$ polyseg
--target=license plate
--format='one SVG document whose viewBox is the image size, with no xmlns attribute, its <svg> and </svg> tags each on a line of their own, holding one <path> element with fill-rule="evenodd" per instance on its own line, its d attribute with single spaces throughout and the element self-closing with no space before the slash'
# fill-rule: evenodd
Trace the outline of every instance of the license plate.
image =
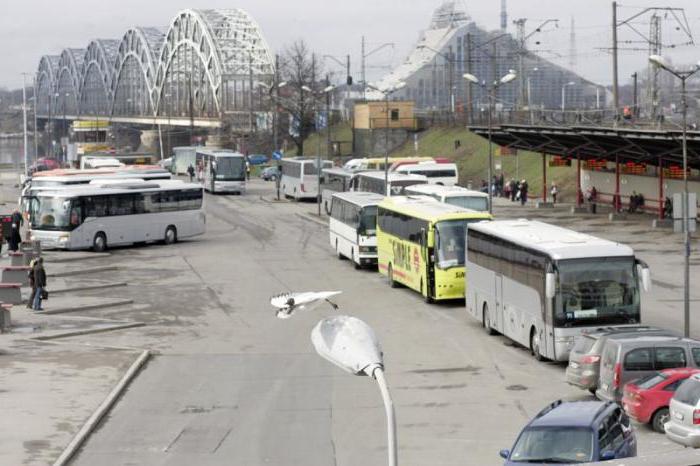
<svg viewBox="0 0 700 466">
<path fill-rule="evenodd" d="M 575 369 L 579 368 L 579 363 L 575 362 L 570 362 L 570 364 L 569 364 L 571 368 Z"/>
<path fill-rule="evenodd" d="M 674 415 L 675 418 L 679 420 L 683 420 L 684 418 L 683 414 L 679 412 L 675 412 Z"/>
</svg>

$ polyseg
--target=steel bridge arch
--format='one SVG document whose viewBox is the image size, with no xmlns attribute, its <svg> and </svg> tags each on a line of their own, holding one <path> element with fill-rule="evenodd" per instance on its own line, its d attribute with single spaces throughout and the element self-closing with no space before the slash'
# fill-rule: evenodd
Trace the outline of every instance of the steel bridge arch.
<svg viewBox="0 0 700 466">
<path fill-rule="evenodd" d="M 87 109 L 87 105 L 92 105 L 85 100 L 93 96 L 88 95 L 90 82 L 89 81 L 93 73 L 97 73 L 98 78 L 102 86 L 103 95 L 97 97 L 102 99 L 102 102 L 97 102 L 97 107 L 107 110 L 111 108 L 112 100 L 113 96 L 111 92 L 114 68 L 114 64 L 119 44 L 119 40 L 111 40 L 99 39 L 93 41 L 88 45 L 83 60 L 81 74 L 79 109 L 79 114 L 84 114 Z"/>
<path fill-rule="evenodd" d="M 60 56 L 56 55 L 46 55 L 41 58 L 36 76 L 37 96 L 36 106 L 38 111 L 50 113 L 52 104 L 55 103 L 55 97 L 58 68 Z"/>
<path fill-rule="evenodd" d="M 70 102 L 72 105 L 71 109 L 77 114 L 79 111 L 79 101 L 82 78 L 82 67 L 85 54 L 85 49 L 75 49 L 69 48 L 62 51 L 58 65 L 58 71 L 56 76 L 55 93 L 59 94 L 55 99 L 57 106 L 60 100 L 63 104 L 65 112 L 67 105 L 68 95 L 70 95 Z M 71 90 L 70 94 L 66 95 L 67 90 Z"/>
<path fill-rule="evenodd" d="M 149 99 L 151 108 L 155 115 L 156 104 L 155 100 L 156 78 L 158 67 L 158 59 L 165 35 L 158 28 L 144 27 L 135 27 L 128 30 L 124 35 L 119 45 L 116 57 L 114 62 L 113 77 L 111 84 L 111 91 L 110 116 L 114 114 L 117 94 L 125 64 L 131 59 L 136 60 L 140 67 L 148 89 Z"/>
</svg>

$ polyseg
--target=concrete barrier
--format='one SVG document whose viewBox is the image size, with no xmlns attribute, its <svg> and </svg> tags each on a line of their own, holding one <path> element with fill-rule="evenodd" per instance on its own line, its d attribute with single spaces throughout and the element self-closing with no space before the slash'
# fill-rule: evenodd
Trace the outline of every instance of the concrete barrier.
<svg viewBox="0 0 700 466">
<path fill-rule="evenodd" d="M 12 252 L 12 251 L 8 253 L 11 261 L 10 264 L 12 266 L 22 266 L 29 265 L 24 263 L 25 259 L 24 257 L 24 253 L 20 252 Z"/>
<path fill-rule="evenodd" d="M 11 328 L 11 314 L 12 304 L 0 304 L 0 332 L 4 333 Z"/>
<path fill-rule="evenodd" d="M 10 304 L 22 304 L 21 285 L 20 283 L 0 283 L 0 302 Z"/>
<path fill-rule="evenodd" d="M 33 251 L 22 252 L 23 256 L 23 264 L 21 265 L 28 266 L 31 262 L 31 261 L 41 256 L 38 255 Z"/>
<path fill-rule="evenodd" d="M 2 283 L 18 283 L 22 286 L 29 286 L 29 280 L 28 273 L 31 267 L 25 266 L 3 266 L 2 269 L 2 275 L 1 279 Z"/>
</svg>

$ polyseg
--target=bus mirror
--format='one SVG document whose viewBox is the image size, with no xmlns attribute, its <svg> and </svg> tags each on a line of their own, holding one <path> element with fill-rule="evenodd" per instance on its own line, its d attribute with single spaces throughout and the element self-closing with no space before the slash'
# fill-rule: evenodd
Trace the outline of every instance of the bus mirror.
<svg viewBox="0 0 700 466">
<path fill-rule="evenodd" d="M 651 276 L 649 267 L 641 264 L 638 265 L 638 266 L 642 284 L 642 288 L 645 292 L 649 292 L 651 289 Z"/>
<path fill-rule="evenodd" d="M 555 287 L 556 283 L 555 278 L 555 274 L 551 272 L 547 272 L 545 278 L 545 290 L 546 296 L 549 300 L 555 296 Z"/>
</svg>

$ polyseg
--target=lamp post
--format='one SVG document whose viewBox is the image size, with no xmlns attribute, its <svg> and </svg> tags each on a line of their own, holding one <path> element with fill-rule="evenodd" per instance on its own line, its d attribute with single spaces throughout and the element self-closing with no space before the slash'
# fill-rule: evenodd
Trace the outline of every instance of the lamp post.
<svg viewBox="0 0 700 466">
<path fill-rule="evenodd" d="M 273 156 L 278 148 L 278 128 L 279 124 L 278 117 L 278 112 L 279 90 L 287 85 L 287 81 L 285 81 L 271 85 L 261 82 L 258 84 L 268 88 L 268 92 L 270 96 L 274 101 L 275 109 L 273 113 L 273 127 L 272 131 L 273 143 Z M 278 201 L 280 200 L 281 162 L 279 159 L 277 163 L 278 167 L 278 171 L 275 177 L 276 191 L 276 197 Z"/>
<path fill-rule="evenodd" d="M 694 69 L 687 71 L 679 71 L 672 67 L 660 55 L 651 55 L 648 60 L 653 64 L 669 72 L 681 80 L 682 130 L 682 142 L 683 176 L 684 186 L 682 204 L 682 215 L 684 242 L 684 336 L 689 337 L 690 332 L 689 279 L 690 244 L 689 211 L 689 192 L 687 174 L 688 167 L 687 162 L 687 107 L 686 80 L 699 71 L 700 71 L 700 63 L 696 64 Z"/>
<path fill-rule="evenodd" d="M 534 124 L 534 120 L 532 108 L 533 102 L 532 104 L 531 82 L 532 74 L 537 72 L 540 70 L 536 67 L 534 67 L 529 74 L 528 72 L 527 81 L 527 98 L 528 108 L 530 120 L 530 124 L 533 125 Z"/>
<path fill-rule="evenodd" d="M 317 127 L 317 155 L 316 159 L 317 181 L 317 213 L 320 218 L 321 215 L 321 150 L 320 152 L 321 144 L 321 135 Z M 308 92 L 314 97 L 314 114 L 316 118 L 316 123 L 318 123 L 318 112 L 317 101 L 320 96 L 325 96 L 335 88 L 335 86 L 329 85 L 320 91 L 315 92 L 307 86 L 303 85 L 301 88 L 301 92 Z M 329 124 L 328 120 L 325 124 Z M 303 112 L 303 105 L 302 110 Z"/>
<path fill-rule="evenodd" d="M 383 400 L 387 420 L 388 462 L 389 466 L 397 466 L 396 424 L 394 408 L 386 380 L 384 376 L 384 367 L 381 347 L 377 338 L 371 327 L 361 320 L 354 317 L 340 315 L 326 318 L 320 321 L 313 329 L 311 335 L 312 344 L 319 355 L 347 372 L 356 375 L 373 377 L 377 381 Z"/>
<path fill-rule="evenodd" d="M 390 95 L 406 86 L 406 82 L 400 81 L 390 87 L 382 89 L 372 85 L 366 85 L 370 88 L 384 94 L 386 119 L 385 122 L 385 147 L 384 154 L 385 158 L 384 169 L 385 174 L 384 178 L 385 184 L 386 196 L 390 196 L 388 178 L 389 164 L 388 160 L 389 156 L 389 133 L 390 125 L 389 102 Z M 370 129 L 371 127 L 371 121 L 370 123 Z"/>
<path fill-rule="evenodd" d="M 572 81 L 565 83 L 562 87 L 562 91 L 561 108 L 562 112 L 564 112 L 566 108 L 565 102 L 566 100 L 566 87 L 575 85 L 576 83 Z"/>
<path fill-rule="evenodd" d="M 489 206 L 488 204 L 489 213 L 493 213 L 492 201 L 493 194 L 491 185 L 493 176 L 492 172 L 493 166 L 492 133 L 492 109 L 496 89 L 502 85 L 509 83 L 516 79 L 517 75 L 514 70 L 510 70 L 507 74 L 492 83 L 488 88 L 485 81 L 480 81 L 475 75 L 468 73 L 463 74 L 463 78 L 472 83 L 480 86 L 488 90 L 487 94 L 488 96 L 488 192 Z"/>
</svg>

